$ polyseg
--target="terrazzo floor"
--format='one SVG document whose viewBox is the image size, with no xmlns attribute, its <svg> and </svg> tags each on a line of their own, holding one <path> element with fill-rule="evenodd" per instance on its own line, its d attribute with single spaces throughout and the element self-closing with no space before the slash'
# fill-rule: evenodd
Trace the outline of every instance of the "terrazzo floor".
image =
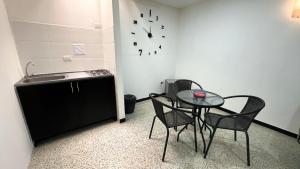
<svg viewBox="0 0 300 169">
<path fill-rule="evenodd" d="M 154 114 L 152 103 L 150 100 L 138 103 L 134 113 L 126 116 L 127 120 L 125 123 L 113 122 L 106 122 L 61 136 L 47 141 L 41 144 L 33 150 L 32 159 L 29 166 L 30 169 L 117 169 L 142 169 L 147 168 L 160 169 L 180 169 L 201 168 L 205 169 L 244 168 L 275 169 L 300 169 L 300 146 L 295 139 L 252 123 L 252 125 L 249 130 L 251 162 L 251 166 L 247 168 L 246 161 L 245 135 L 242 133 L 238 133 L 236 142 L 233 141 L 233 132 L 222 130 L 217 131 L 207 158 L 203 159 L 202 148 L 202 143 L 198 127 L 198 154 L 194 150 L 194 144 L 193 127 L 190 126 L 187 130 L 182 133 L 179 142 L 176 141 L 176 132 L 171 128 L 166 155 L 166 163 L 161 161 L 166 133 L 166 131 L 162 124 L 157 120 L 153 129 L 152 139 L 148 139 L 149 132 Z M 204 137 L 208 138 L 208 132 L 206 132 Z"/>
</svg>

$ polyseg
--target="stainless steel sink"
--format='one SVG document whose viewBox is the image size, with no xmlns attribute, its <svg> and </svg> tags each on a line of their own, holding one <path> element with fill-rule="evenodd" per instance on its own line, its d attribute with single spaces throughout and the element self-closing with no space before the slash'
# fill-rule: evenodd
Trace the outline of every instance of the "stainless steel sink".
<svg viewBox="0 0 300 169">
<path fill-rule="evenodd" d="M 47 76 L 42 76 L 30 77 L 24 80 L 23 79 L 23 83 L 29 83 L 40 82 L 51 81 L 56 80 L 60 80 L 65 79 L 66 76 L 64 75 L 45 75 Z"/>
</svg>

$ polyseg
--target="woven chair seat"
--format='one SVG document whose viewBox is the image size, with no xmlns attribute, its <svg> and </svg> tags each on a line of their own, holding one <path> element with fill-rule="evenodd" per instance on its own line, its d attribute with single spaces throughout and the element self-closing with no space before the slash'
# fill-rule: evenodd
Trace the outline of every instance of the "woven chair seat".
<svg viewBox="0 0 300 169">
<path fill-rule="evenodd" d="M 169 111 L 164 114 L 165 116 L 166 122 L 168 127 L 171 128 L 173 127 L 178 126 L 189 124 L 193 122 L 193 118 L 192 118 L 186 114 L 182 112 L 178 111 Z"/>
</svg>

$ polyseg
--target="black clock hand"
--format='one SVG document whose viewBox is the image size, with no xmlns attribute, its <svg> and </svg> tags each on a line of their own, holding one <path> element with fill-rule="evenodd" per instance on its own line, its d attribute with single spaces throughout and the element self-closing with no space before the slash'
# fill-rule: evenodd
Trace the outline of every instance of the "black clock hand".
<svg viewBox="0 0 300 169">
<path fill-rule="evenodd" d="M 143 28 L 146 33 L 149 33 L 144 27 Z"/>
<path fill-rule="evenodd" d="M 149 38 L 152 38 L 151 27 L 150 28 L 150 32 L 149 32 L 143 27 L 144 30 L 147 34 Z"/>
</svg>

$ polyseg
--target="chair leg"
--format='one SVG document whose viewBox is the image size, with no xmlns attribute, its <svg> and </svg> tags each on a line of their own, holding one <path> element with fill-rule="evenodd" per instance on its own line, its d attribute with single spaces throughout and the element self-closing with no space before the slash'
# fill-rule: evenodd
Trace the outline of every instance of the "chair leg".
<svg viewBox="0 0 300 169">
<path fill-rule="evenodd" d="M 179 132 L 177 136 L 177 143 L 179 140 L 179 135 L 180 135 L 182 131 L 186 129 L 187 125 L 183 127 Z"/>
<path fill-rule="evenodd" d="M 245 133 L 246 137 L 246 141 L 247 151 L 247 165 L 250 166 L 250 153 L 249 140 L 249 136 L 247 130 Z"/>
<path fill-rule="evenodd" d="M 202 129 L 203 127 L 206 132 L 207 126 L 205 120 L 204 121 L 202 125 L 203 126 Z"/>
<path fill-rule="evenodd" d="M 200 130 L 202 130 L 202 129 L 203 125 L 202 127 L 199 119 L 199 116 L 197 119 Z"/>
<path fill-rule="evenodd" d="M 149 139 L 151 138 L 152 132 L 154 125 L 156 117 L 156 114 L 153 119 L 153 120 L 150 132 Z"/>
<path fill-rule="evenodd" d="M 196 123 L 196 118 L 194 115 L 194 134 L 195 146 L 195 150 L 197 153 L 197 138 L 196 129 L 196 125 L 197 121 Z"/>
<path fill-rule="evenodd" d="M 173 120 L 176 122 L 177 122 L 177 115 L 176 113 Z M 174 125 L 174 129 L 177 133 L 177 123 L 175 127 Z"/>
<path fill-rule="evenodd" d="M 200 132 L 202 139 L 204 147 L 203 149 L 203 153 L 205 153 L 206 147 L 206 145 L 203 133 L 202 130 L 204 129 L 202 127 L 204 126 L 201 127 L 200 121 L 198 117 L 198 122 L 200 130 Z"/>
<path fill-rule="evenodd" d="M 209 132 L 210 137 L 212 135 L 212 131 L 211 130 L 207 125 L 205 119 L 203 123 L 205 130 L 206 128 L 210 131 Z M 203 128 L 203 127 L 202 126 L 202 128 Z"/>
<path fill-rule="evenodd" d="M 209 112 L 210 110 L 210 108 L 208 108 L 206 112 Z"/>
<path fill-rule="evenodd" d="M 235 131 L 234 129 L 234 140 L 237 141 L 236 129 Z"/>
<path fill-rule="evenodd" d="M 213 132 L 211 136 L 210 137 L 210 138 L 206 151 L 204 155 L 204 157 L 205 159 L 207 155 L 212 142 L 216 131 L 216 128 L 213 128 Z"/>
<path fill-rule="evenodd" d="M 169 130 L 167 127 L 167 134 L 165 143 L 163 155 L 162 160 L 164 162 L 166 150 L 167 149 L 167 145 L 169 136 Z"/>
<path fill-rule="evenodd" d="M 205 114 L 206 113 L 210 111 L 210 108 L 206 108 L 205 110 Z M 207 127 L 205 123 L 204 128 L 205 132 L 207 128 Z M 210 132 L 211 132 L 211 131 L 210 130 Z"/>
<path fill-rule="evenodd" d="M 236 130 L 234 130 L 234 141 L 237 141 Z M 234 128 L 238 128 L 236 126 L 236 118 L 234 121 Z"/>
</svg>

